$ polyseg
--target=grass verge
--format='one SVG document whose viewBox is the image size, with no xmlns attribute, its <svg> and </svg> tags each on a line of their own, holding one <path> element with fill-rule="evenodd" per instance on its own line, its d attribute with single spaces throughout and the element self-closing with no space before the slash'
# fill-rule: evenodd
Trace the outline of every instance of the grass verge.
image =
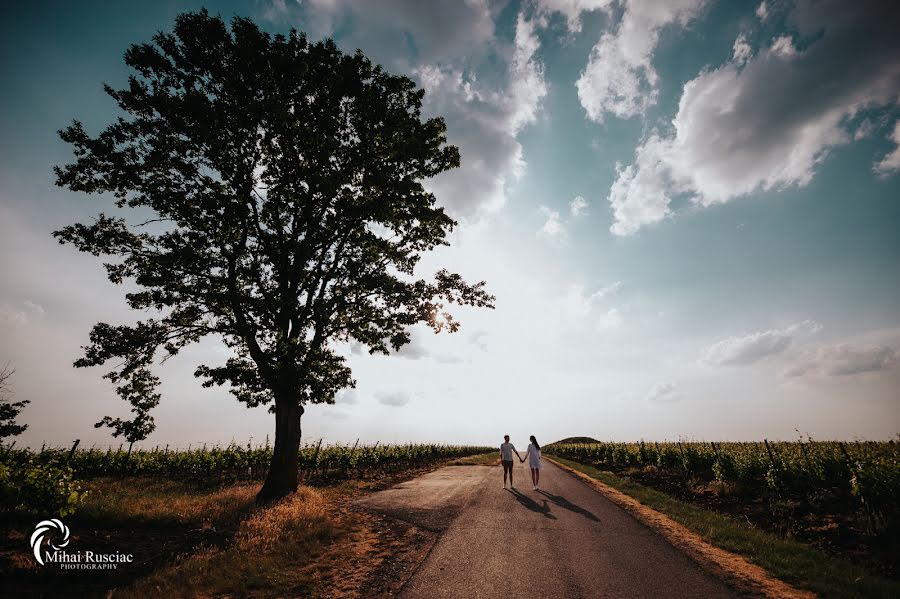
<svg viewBox="0 0 900 599">
<path fill-rule="evenodd" d="M 146 479 L 135 480 L 104 478 L 86 482 L 87 498 L 78 513 L 79 519 L 110 523 L 115 522 L 165 524 L 177 525 L 182 524 L 235 524 L 244 516 L 254 509 L 255 497 L 260 485 L 253 483 L 242 483 L 221 487 L 196 487 L 181 481 Z"/>
<path fill-rule="evenodd" d="M 222 596 L 266 597 L 273 596 L 316 596 L 318 575 L 316 562 L 330 542 L 340 533 L 336 523 L 332 492 L 303 487 L 296 493 L 270 507 L 257 510 L 241 522 L 231 544 L 224 548 L 208 548 L 191 555 L 140 580 L 128 588 L 112 593 L 112 597 L 136 597 L 159 596 L 173 597 Z"/>
<path fill-rule="evenodd" d="M 900 597 L 900 582 L 876 576 L 853 564 L 827 555 L 812 547 L 779 537 L 727 516 L 706 510 L 608 472 L 569 460 L 553 456 L 554 460 L 591 477 L 665 515 L 697 534 L 715 547 L 741 555 L 777 578 L 795 586 L 813 591 L 825 597 Z"/>
<path fill-rule="evenodd" d="M 500 465 L 499 452 L 491 452 L 482 454 L 455 459 L 446 464 L 450 466 L 462 466 L 477 465 L 498 466 Z"/>
</svg>

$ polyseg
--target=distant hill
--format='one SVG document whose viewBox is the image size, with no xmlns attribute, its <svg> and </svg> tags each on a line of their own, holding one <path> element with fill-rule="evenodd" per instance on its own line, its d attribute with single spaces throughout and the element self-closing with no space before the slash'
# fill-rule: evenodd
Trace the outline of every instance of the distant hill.
<svg viewBox="0 0 900 599">
<path fill-rule="evenodd" d="M 600 443 L 600 441 L 590 437 L 570 437 L 551 443 L 554 444 L 558 444 L 581 443 Z"/>
</svg>

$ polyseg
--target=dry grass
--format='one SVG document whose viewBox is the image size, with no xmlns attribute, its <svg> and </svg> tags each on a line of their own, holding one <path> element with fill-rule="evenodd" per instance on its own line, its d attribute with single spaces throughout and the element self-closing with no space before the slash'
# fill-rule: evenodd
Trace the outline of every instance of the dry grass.
<svg viewBox="0 0 900 599">
<path fill-rule="evenodd" d="M 385 524 L 367 512 L 351 509 L 351 499 L 389 483 L 388 479 L 380 481 L 351 481 L 324 488 L 304 486 L 294 494 L 268 507 L 251 511 L 239 524 L 231 543 L 222 547 L 207 547 L 191 553 L 139 580 L 127 588 L 114 590 L 109 596 L 120 597 L 164 596 L 169 597 L 263 597 L 346 598 L 366 596 L 364 589 L 383 563 L 415 549 L 413 538 L 399 538 L 385 529 Z M 495 463 L 495 455 L 489 454 L 486 462 L 476 455 L 476 463 Z M 394 481 L 413 475 L 416 470 L 396 477 Z M 194 511 L 186 506 L 181 513 L 190 514 Z M 394 589 L 396 581 L 391 580 L 385 585 Z M 197 498 L 198 503 L 205 503 L 208 499 Z"/>
<path fill-rule="evenodd" d="M 239 484 L 221 488 L 199 489 L 175 481 L 98 479 L 89 483 L 87 500 L 79 513 L 80 517 L 108 522 L 125 520 L 180 524 L 203 524 L 232 522 L 252 509 L 259 484 Z"/>
<path fill-rule="evenodd" d="M 316 562 L 323 550 L 340 532 L 336 526 L 333 498 L 325 491 L 304 487 L 294 494 L 268 508 L 259 509 L 241 523 L 231 545 L 223 549 L 206 548 L 139 581 L 130 587 L 114 593 L 115 597 L 144 597 L 149 595 L 173 597 L 201 597 L 224 596 L 267 597 L 315 596 L 320 576 Z"/>
<path fill-rule="evenodd" d="M 285 543 L 291 544 L 298 538 L 320 538 L 330 537 L 332 532 L 330 517 L 333 506 L 326 498 L 326 492 L 304 487 L 295 493 L 269 508 L 259 510 L 241 524 L 235 542 L 237 548 L 247 551 L 269 552 L 277 549 L 283 552 Z"/>
<path fill-rule="evenodd" d="M 454 466 L 462 466 L 479 465 L 496 466 L 500 466 L 499 452 L 490 452 L 488 453 L 460 458 L 450 461 L 445 465 Z"/>
</svg>

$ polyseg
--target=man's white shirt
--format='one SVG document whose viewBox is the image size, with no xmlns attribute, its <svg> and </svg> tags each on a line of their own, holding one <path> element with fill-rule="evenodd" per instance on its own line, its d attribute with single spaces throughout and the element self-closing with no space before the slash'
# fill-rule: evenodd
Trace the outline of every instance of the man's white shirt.
<svg viewBox="0 0 900 599">
<path fill-rule="evenodd" d="M 500 449 L 501 455 L 501 459 L 505 461 L 513 461 L 513 452 L 516 450 L 513 444 L 508 442 L 504 442 L 506 443 L 501 444 Z"/>
</svg>

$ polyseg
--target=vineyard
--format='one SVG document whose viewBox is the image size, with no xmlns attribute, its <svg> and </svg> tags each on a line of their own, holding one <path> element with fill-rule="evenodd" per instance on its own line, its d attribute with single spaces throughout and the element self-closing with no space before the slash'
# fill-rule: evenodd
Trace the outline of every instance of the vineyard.
<svg viewBox="0 0 900 599">
<path fill-rule="evenodd" d="M 868 554 L 879 553 L 885 557 L 881 564 L 891 571 L 896 570 L 896 538 L 900 537 L 900 444 L 893 442 L 764 442 L 723 442 L 558 443 L 545 447 L 546 453 L 616 473 L 687 500 L 749 520 L 755 524 L 788 536 L 796 536 L 823 546 Z"/>
<path fill-rule="evenodd" d="M 187 480 L 201 484 L 222 484 L 245 480 L 260 480 L 264 478 L 272 455 L 272 448 L 267 446 L 241 446 L 234 444 L 228 446 L 171 451 L 167 448 L 130 451 L 120 448 L 78 450 L 77 444 L 70 448 L 43 448 L 39 451 L 12 448 L 0 449 L 0 500 L 5 509 L 66 515 L 76 508 L 81 496 L 79 480 L 101 477 L 143 477 Z M 365 477 L 425 466 L 443 460 L 479 454 L 491 450 L 484 447 L 426 444 L 382 445 L 324 445 L 320 442 L 300 447 L 300 476 L 306 480 L 336 480 Z"/>
</svg>

